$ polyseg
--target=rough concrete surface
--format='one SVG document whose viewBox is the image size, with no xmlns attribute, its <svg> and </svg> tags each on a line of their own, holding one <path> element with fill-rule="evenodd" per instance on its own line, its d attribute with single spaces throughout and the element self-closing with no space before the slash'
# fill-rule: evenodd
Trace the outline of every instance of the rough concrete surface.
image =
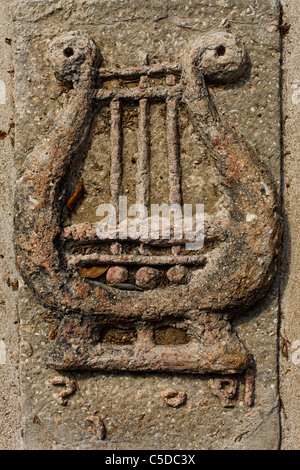
<svg viewBox="0 0 300 470">
<path fill-rule="evenodd" d="M 280 340 L 280 392 L 282 404 L 281 411 L 282 449 L 292 450 L 300 448 L 300 430 L 299 426 L 300 418 L 300 341 L 299 308 L 300 291 L 299 274 L 300 239 L 299 228 L 300 213 L 298 204 L 299 198 L 300 139 L 299 116 L 300 105 L 299 92 L 300 87 L 299 66 L 300 49 L 299 44 L 300 6 L 299 1 L 283 0 L 283 22 L 291 26 L 284 39 L 283 50 L 283 136 L 284 140 L 283 157 L 283 193 L 285 233 L 281 269 L 281 317 Z"/>
<path fill-rule="evenodd" d="M 298 232 L 297 203 L 297 154 L 298 148 L 297 110 L 300 103 L 300 82 L 297 75 L 299 6 L 297 1 L 283 0 L 283 21 L 291 25 L 280 38 L 278 27 L 280 16 L 277 1 L 251 1 L 169 2 L 153 1 L 148 9 L 144 2 L 132 0 L 117 6 L 115 2 L 104 2 L 100 10 L 97 1 L 15 1 L 16 5 L 0 0 L 0 50 L 1 71 L 0 81 L 1 179 L 2 185 L 1 212 L 0 385 L 0 449 L 276 449 L 299 449 L 299 395 L 300 337 L 297 316 L 298 275 L 297 268 Z M 12 237 L 13 225 L 13 197 L 16 178 L 26 156 L 49 131 L 56 117 L 67 102 L 70 92 L 58 85 L 48 60 L 48 45 L 53 38 L 65 31 L 80 30 L 91 35 L 100 48 L 107 67 L 130 67 L 145 63 L 146 52 L 150 63 L 177 62 L 184 47 L 200 34 L 228 30 L 241 37 L 251 58 L 252 66 L 249 75 L 236 86 L 211 87 L 211 93 L 218 109 L 248 140 L 273 176 L 279 191 L 282 186 L 285 224 L 284 249 L 280 273 L 265 297 L 245 314 L 232 319 L 233 329 L 255 360 L 255 405 L 248 407 L 245 401 L 247 377 L 237 374 L 236 383 L 227 378 L 226 385 L 239 388 L 230 406 L 223 407 L 215 381 L 212 385 L 210 376 L 121 372 L 71 371 L 64 373 L 47 368 L 45 364 L 45 352 L 54 338 L 58 322 L 48 309 L 42 306 L 24 283 L 15 266 Z M 87 194 L 79 208 L 65 222 L 94 222 L 96 204 L 109 196 L 104 186 L 108 176 L 109 141 L 107 137 L 108 115 L 104 108 L 100 113 L 93 140 L 84 166 L 75 168 L 70 181 L 73 189 L 80 176 L 84 175 Z M 198 174 L 201 182 L 201 194 L 210 214 L 214 214 L 221 200 L 222 189 L 209 163 L 205 147 L 197 142 L 183 111 L 180 116 L 182 128 L 183 169 L 188 176 L 184 183 L 185 197 L 193 199 Z M 155 154 L 166 152 L 161 144 L 165 138 L 162 120 L 165 109 L 159 104 L 152 109 L 154 164 L 151 198 L 161 203 L 158 195 L 164 192 L 165 167 Z M 127 125 L 124 129 L 124 165 L 126 175 L 123 190 L 131 199 L 134 186 L 132 163 L 137 152 L 136 127 L 136 110 L 128 108 L 125 112 Z M 281 44 L 283 44 L 283 84 L 284 138 L 282 151 L 280 135 L 280 72 Z M 191 171 L 188 156 L 201 157 Z M 178 401 L 182 406 L 168 406 L 166 396 Z M 102 169 L 96 159 L 99 152 L 103 154 Z"/>
<path fill-rule="evenodd" d="M 23 449 L 21 433 L 20 389 L 19 370 L 20 359 L 19 342 L 19 325 L 18 308 L 16 299 L 17 293 L 18 274 L 15 267 L 12 238 L 13 228 L 13 195 L 16 174 L 14 164 L 14 99 L 13 95 L 14 87 L 13 54 L 12 11 L 12 3 L 4 1 L 0 5 L 0 62 L 1 66 L 0 87 L 0 127 L 2 136 L 0 141 L 1 167 L 1 185 L 4 189 L 0 202 L 1 218 L 0 234 L 1 240 L 1 256 L 0 319 L 0 421 L 1 425 L 0 440 L 0 449 Z"/>
</svg>

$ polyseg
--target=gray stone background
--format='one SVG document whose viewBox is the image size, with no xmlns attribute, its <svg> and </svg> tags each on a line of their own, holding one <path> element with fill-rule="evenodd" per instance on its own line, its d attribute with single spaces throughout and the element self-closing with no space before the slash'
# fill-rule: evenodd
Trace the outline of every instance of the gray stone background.
<svg viewBox="0 0 300 470">
<path fill-rule="evenodd" d="M 71 425 L 74 431 L 73 436 L 66 436 L 66 446 L 76 448 L 82 440 L 82 432 L 76 428 L 76 405 L 83 418 L 90 409 L 94 392 L 100 394 L 103 385 L 118 396 L 132 388 L 132 379 L 124 374 L 117 385 L 112 377 L 103 377 L 103 384 L 98 379 L 96 392 L 88 384 L 93 380 L 92 373 L 88 380 L 79 380 L 82 388 L 70 408 L 70 422 L 63 411 L 56 411 L 55 420 L 43 429 L 36 420 L 47 421 L 46 405 L 55 408 L 54 392 L 46 388 L 51 400 L 42 408 L 38 397 L 45 385 L 48 377 L 35 368 L 26 365 L 26 334 L 44 339 L 46 334 L 38 319 L 35 325 L 25 320 L 20 327 L 20 310 L 29 312 L 28 293 L 20 294 L 17 289 L 23 287 L 15 267 L 12 242 L 13 190 L 18 166 L 14 148 L 15 137 L 14 128 L 15 119 L 13 46 L 20 38 L 14 36 L 12 16 L 14 3 L 0 0 L 0 129 L 6 133 L 0 141 L 0 153 L 2 197 L 0 201 L 1 219 L 0 233 L 1 245 L 0 253 L 5 255 L 0 261 L 1 276 L 0 299 L 0 449 L 54 448 L 65 448 L 55 441 L 56 428 L 67 431 Z M 265 352 L 276 347 L 276 332 L 270 330 L 269 318 L 279 319 L 278 336 L 279 385 L 275 376 L 277 362 L 266 356 L 265 360 L 271 372 L 266 380 L 271 391 L 259 391 L 265 405 L 274 404 L 275 414 L 272 407 L 264 410 L 265 414 L 259 422 L 259 413 L 235 414 L 236 431 L 231 440 L 226 440 L 222 435 L 231 424 L 222 411 L 221 421 L 225 426 L 219 434 L 217 428 L 210 429 L 212 440 L 209 448 L 265 448 L 298 449 L 300 444 L 299 415 L 300 328 L 297 319 L 297 301 L 299 297 L 298 269 L 299 227 L 297 200 L 299 190 L 297 156 L 299 149 L 298 108 L 300 104 L 300 79 L 298 75 L 300 6 L 297 0 L 283 0 L 282 5 L 282 23 L 291 26 L 282 39 L 282 162 L 278 167 L 278 161 L 270 159 L 270 164 L 276 175 L 280 168 L 284 204 L 285 232 L 279 282 L 280 287 L 278 296 L 278 283 L 274 286 L 266 302 L 254 316 L 260 323 L 260 340 L 265 343 Z M 147 432 L 144 436 L 144 442 L 135 445 L 129 438 L 137 433 L 133 428 L 137 425 L 142 435 L 143 431 L 137 412 L 134 419 L 124 420 L 128 429 L 122 433 L 123 423 L 107 423 L 109 428 L 116 433 L 119 425 L 121 444 L 112 442 L 107 448 L 147 448 Z M 205 380 L 202 384 L 203 390 L 199 390 L 199 383 L 174 377 L 174 385 L 185 384 L 195 396 L 198 403 L 205 404 Z M 170 430 L 170 440 L 180 426 L 184 429 L 186 418 L 182 411 L 175 416 L 168 412 L 167 420 L 173 420 Z M 258 430 L 247 444 L 247 438 L 234 441 L 234 437 L 245 430 L 245 418 L 250 426 L 254 423 L 254 430 Z M 251 338 L 251 329 L 237 323 L 236 328 L 250 348 L 255 346 Z M 154 378 L 148 380 L 149 390 L 170 385 L 170 380 Z M 149 408 L 154 408 L 155 400 L 145 390 L 140 396 L 142 403 L 147 403 Z M 196 432 L 190 436 L 190 449 L 198 448 L 201 442 Z M 103 413 L 112 413 L 115 405 L 113 399 L 105 403 Z M 90 448 L 96 443 L 87 437 L 81 446 Z M 192 422 L 195 415 L 191 401 L 187 410 Z M 277 388 L 280 396 L 280 421 L 278 424 Z M 135 405 L 128 396 L 126 407 L 129 412 Z M 42 435 L 50 430 L 54 437 L 43 436 L 44 444 L 39 444 Z M 277 107 L 277 91 L 272 90 L 275 107 Z M 164 430 L 157 428 L 158 437 L 152 434 L 153 443 Z M 32 301 L 33 309 L 40 317 L 39 307 Z M 265 129 L 273 129 L 272 122 L 266 122 Z M 261 334 L 265 324 L 269 329 L 266 335 Z M 85 401 L 81 398 L 92 393 L 90 400 Z M 36 406 L 38 418 L 32 423 Z M 251 6 L 256 7 L 260 2 L 250 1 Z M 157 408 L 153 419 L 159 420 Z M 165 438 L 165 448 L 168 448 L 169 438 Z M 22 93 L 17 89 L 18 103 Z M 237 125 L 243 127 L 243 123 L 237 118 Z M 253 132 L 248 127 L 249 134 L 253 141 Z M 29 139 L 36 137 L 28 132 Z M 21 149 L 17 149 L 16 155 L 21 154 Z M 116 416 L 121 420 L 122 416 L 118 412 Z M 38 352 L 34 358 L 40 360 Z M 261 356 L 265 353 L 262 345 Z M 124 435 L 128 437 L 128 447 Z M 266 143 L 261 145 L 270 148 Z M 246 27 L 245 34 L 250 31 Z"/>
</svg>

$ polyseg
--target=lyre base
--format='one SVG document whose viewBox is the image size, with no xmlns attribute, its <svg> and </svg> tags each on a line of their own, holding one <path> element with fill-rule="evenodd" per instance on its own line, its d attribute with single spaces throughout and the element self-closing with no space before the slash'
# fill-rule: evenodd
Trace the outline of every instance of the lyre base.
<svg viewBox="0 0 300 470">
<path fill-rule="evenodd" d="M 155 331 L 156 325 L 137 325 L 134 330 L 122 327 L 118 330 L 124 331 L 125 344 L 119 344 L 115 341 L 109 342 L 101 333 L 108 328 L 114 329 L 116 324 L 112 321 L 108 323 L 97 317 L 78 316 L 64 317 L 58 330 L 57 337 L 46 352 L 46 362 L 49 367 L 60 370 L 132 371 L 165 372 L 207 374 L 212 373 L 231 374 L 243 372 L 251 365 L 251 357 L 236 335 L 228 328 L 224 328 L 224 320 L 214 321 L 212 328 L 208 315 L 199 313 L 199 324 L 193 325 L 185 323 L 185 341 L 180 341 L 175 344 L 157 344 L 155 337 Z M 126 345 L 127 331 L 134 332 Z M 171 327 L 165 324 L 165 328 Z"/>
</svg>

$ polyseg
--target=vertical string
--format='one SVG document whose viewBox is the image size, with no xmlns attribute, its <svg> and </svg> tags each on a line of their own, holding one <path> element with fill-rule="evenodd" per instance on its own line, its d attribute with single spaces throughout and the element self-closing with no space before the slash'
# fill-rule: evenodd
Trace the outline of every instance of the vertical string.
<svg viewBox="0 0 300 470">
<path fill-rule="evenodd" d="M 182 202 L 181 191 L 181 178 L 180 161 L 179 142 L 177 118 L 178 97 L 172 97 L 167 100 L 166 105 L 166 116 L 167 138 L 168 153 L 169 173 L 169 204 L 180 204 L 180 206 Z"/>
<path fill-rule="evenodd" d="M 114 206 L 116 211 L 117 219 L 118 221 L 119 203 L 119 196 L 121 196 L 122 186 L 122 115 L 121 117 L 122 109 L 121 102 L 118 100 L 116 101 L 112 100 L 111 103 L 111 158 L 110 181 L 111 202 Z"/>
<path fill-rule="evenodd" d="M 136 189 L 137 202 L 144 205 L 148 208 L 150 201 L 150 153 L 149 130 L 149 103 L 147 99 L 141 99 L 139 102 L 139 136 L 138 159 L 138 165 L 137 167 L 138 171 Z"/>
</svg>

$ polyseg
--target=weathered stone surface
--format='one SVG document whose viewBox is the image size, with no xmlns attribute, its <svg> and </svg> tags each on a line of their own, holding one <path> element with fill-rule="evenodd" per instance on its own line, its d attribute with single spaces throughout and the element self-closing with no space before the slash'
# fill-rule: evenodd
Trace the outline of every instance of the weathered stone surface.
<svg viewBox="0 0 300 470">
<path fill-rule="evenodd" d="M 13 210 L 13 194 L 16 175 L 14 165 L 14 87 L 13 66 L 13 35 L 11 17 L 11 2 L 0 2 L 0 59 L 1 69 L 0 92 L 0 175 L 2 191 L 0 206 L 1 221 L 0 230 L 1 247 L 0 252 L 0 365 L 0 420 L 1 424 L 0 439 L 0 450 L 23 449 L 22 436 L 20 389 L 21 385 L 19 371 L 19 345 L 18 286 L 21 282 L 15 264 L 12 236 L 13 232 L 13 222 L 12 218 Z"/>
<path fill-rule="evenodd" d="M 298 275 L 299 271 L 298 264 L 300 244 L 299 229 L 300 214 L 298 201 L 299 197 L 299 166 L 300 145 L 299 134 L 300 130 L 299 72 L 299 48 L 300 4 L 296 1 L 282 0 L 283 17 L 282 21 L 285 26 L 285 33 L 283 37 L 283 59 L 282 70 L 283 82 L 282 86 L 283 108 L 283 124 L 282 128 L 283 150 L 283 178 L 284 226 L 283 252 L 281 258 L 281 310 L 280 333 L 280 396 L 282 405 L 281 410 L 281 450 L 295 450 L 300 448 L 300 430 L 298 424 L 300 420 L 299 393 L 300 387 L 299 360 L 300 332 L 298 300 L 300 296 L 300 285 Z"/>
<path fill-rule="evenodd" d="M 177 2 L 167 5 L 157 1 L 145 12 L 142 2 L 131 1 L 106 15 L 109 3 L 88 2 L 85 6 L 79 2 L 40 2 L 24 1 L 15 12 L 17 108 L 17 164 L 26 166 L 18 185 L 16 217 L 16 251 L 20 271 L 43 305 L 24 288 L 20 294 L 24 342 L 32 344 L 32 352 L 24 363 L 24 399 L 27 405 L 26 440 L 28 447 L 61 448 L 255 448 L 267 417 L 274 416 L 268 431 L 260 440 L 262 448 L 276 448 L 278 441 L 276 343 L 276 283 L 262 302 L 245 314 L 245 310 L 265 294 L 273 279 L 278 246 L 278 209 L 276 184 L 280 169 L 279 108 L 277 91 L 279 80 L 279 36 L 277 31 L 268 32 L 266 26 L 279 19 L 277 2 L 261 2 L 254 17 L 246 2 L 215 2 L 187 5 Z M 105 106 L 100 109 L 98 122 L 94 123 L 95 97 L 114 96 L 114 88 L 98 92 L 96 71 L 102 59 L 102 71 L 139 67 L 137 52 L 148 54 L 149 65 L 181 63 L 184 69 L 181 85 L 169 83 L 183 88 L 182 103 L 177 110 L 170 108 L 169 113 L 178 112 L 182 157 L 182 199 L 193 202 L 196 188 L 207 209 L 213 230 L 216 220 L 227 230 L 225 241 L 213 250 L 204 268 L 196 270 L 188 284 L 146 292 L 119 291 L 71 276 L 60 261 L 61 251 L 57 244 L 62 220 L 67 229 L 82 222 L 90 222 L 85 229 L 91 234 L 97 205 L 108 197 L 110 122 Z M 196 349 L 193 358 L 200 356 L 201 372 L 241 373 L 255 363 L 256 389 L 254 406 L 248 407 L 243 398 L 250 382 L 241 374 L 236 406 L 224 411 L 217 397 L 211 395 L 207 377 L 172 375 L 132 375 L 124 365 L 127 360 L 107 349 L 106 370 L 127 370 L 126 375 L 91 372 L 72 372 L 79 384 L 80 394 L 74 393 L 62 411 L 52 396 L 50 382 L 53 372 L 44 366 L 44 350 L 52 347 L 52 365 L 75 369 L 83 366 L 93 369 L 91 358 L 82 347 L 80 339 L 97 350 L 97 317 L 90 322 L 85 316 L 94 313 L 106 323 L 112 318 L 141 322 L 132 370 L 145 370 L 141 362 L 154 364 L 149 333 L 143 326 L 144 320 L 155 322 L 168 319 L 181 323 L 183 311 L 188 324 L 199 320 L 200 349 Z M 200 76 L 194 73 L 204 52 L 189 46 L 205 35 L 211 38 L 200 42 L 205 54 L 216 39 L 211 33 L 222 30 L 227 22 L 235 35 L 244 41 L 251 66 L 246 75 L 246 54 L 239 52 L 238 66 L 229 71 L 218 65 L 224 55 L 219 43 L 214 42 L 212 47 L 219 52 L 216 69 L 207 54 Z M 163 106 L 158 103 L 147 116 L 153 126 L 151 149 L 161 148 L 159 159 L 154 157 L 150 199 L 160 201 L 166 199 L 168 178 L 176 186 L 176 171 L 165 174 L 163 142 L 166 138 L 162 120 Z M 134 131 L 137 121 L 136 109 L 132 105 L 123 114 L 124 172 L 128 176 L 122 183 L 124 193 L 134 200 L 135 187 L 132 168 L 139 150 Z M 160 391 L 171 388 L 184 391 L 189 398 L 185 406 L 172 410 L 162 406 Z M 87 416 L 97 412 L 105 416 L 106 440 L 99 439 L 84 426 Z M 66 197 L 73 194 L 82 175 L 86 194 L 75 213 L 68 213 L 63 204 Z M 231 334 L 220 311 L 234 315 L 231 321 L 238 336 L 226 343 L 237 348 L 238 361 L 229 363 L 236 354 L 217 345 Z M 50 57 L 57 77 L 73 84 L 73 90 L 60 88 L 46 59 L 50 43 Z M 176 356 L 177 346 L 170 346 L 168 361 L 174 371 L 184 370 Z M 238 82 L 211 88 L 216 108 L 212 103 L 205 80 L 224 82 L 229 78 Z M 219 369 L 205 365 L 205 348 L 200 343 L 214 345 L 208 364 L 223 362 Z M 64 319 L 53 349 L 53 332 L 63 314 Z M 231 33 L 225 32 L 226 44 L 231 52 Z M 120 189 L 120 180 L 112 179 L 110 187 Z M 227 114 L 235 129 L 226 124 L 221 114 Z M 67 172 L 71 159 L 76 153 L 80 156 Z M 259 159 L 248 148 L 247 141 L 254 147 Z M 66 338 L 65 349 L 60 349 L 61 338 Z M 39 415 L 39 430 L 32 418 Z M 175 190 L 170 196 L 173 203 L 178 196 Z M 80 155 L 83 150 L 88 155 L 84 162 Z M 174 428 L 169 428 L 169 420 L 174 418 Z M 182 50 L 190 51 L 181 61 Z M 159 363 L 153 370 L 165 370 Z M 143 354 L 137 354 L 142 344 Z M 115 109 L 116 124 L 119 111 Z M 260 159 L 268 171 L 262 169 Z"/>
</svg>

